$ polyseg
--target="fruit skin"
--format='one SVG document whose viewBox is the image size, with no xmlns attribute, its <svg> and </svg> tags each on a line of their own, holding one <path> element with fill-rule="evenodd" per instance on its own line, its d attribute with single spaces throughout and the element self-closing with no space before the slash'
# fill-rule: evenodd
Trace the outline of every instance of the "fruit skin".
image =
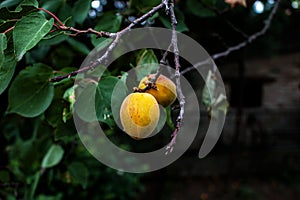
<svg viewBox="0 0 300 200">
<path fill-rule="evenodd" d="M 148 90 L 144 91 L 154 96 L 158 102 L 160 104 L 165 107 L 166 107 L 172 104 L 176 99 L 177 95 L 176 90 L 176 86 L 170 79 L 163 75 L 159 75 L 155 83 L 157 89 L 152 88 Z M 145 77 L 140 81 L 139 86 L 140 89 L 144 89 L 147 85 L 147 83 L 151 80 L 148 80 L 154 77 L 154 74 L 150 74 L 149 76 Z"/>
<path fill-rule="evenodd" d="M 146 137 L 150 135 L 155 129 L 158 123 L 160 112 L 158 104 L 155 98 L 151 94 L 145 93 L 132 93 L 126 97 L 122 103 L 120 111 L 120 115 L 121 123 L 125 132 L 130 136 L 135 139 L 141 139 Z"/>
</svg>

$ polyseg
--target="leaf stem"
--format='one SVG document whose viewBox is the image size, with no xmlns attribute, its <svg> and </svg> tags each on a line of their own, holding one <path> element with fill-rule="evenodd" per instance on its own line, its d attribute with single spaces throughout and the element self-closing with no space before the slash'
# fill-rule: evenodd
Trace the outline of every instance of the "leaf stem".
<svg viewBox="0 0 300 200">
<path fill-rule="evenodd" d="M 14 29 L 14 26 L 13 26 L 9 28 L 2 33 L 5 34 Z"/>
<path fill-rule="evenodd" d="M 59 18 L 54 14 L 48 10 L 41 8 L 39 8 L 37 9 L 47 13 L 48 14 L 52 17 L 58 22 L 60 26 L 65 26 Z"/>
</svg>

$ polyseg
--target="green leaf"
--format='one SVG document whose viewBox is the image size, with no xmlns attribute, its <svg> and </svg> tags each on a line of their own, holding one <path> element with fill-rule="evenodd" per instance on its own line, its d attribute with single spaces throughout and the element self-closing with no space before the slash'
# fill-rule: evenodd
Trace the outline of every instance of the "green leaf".
<svg viewBox="0 0 300 200">
<path fill-rule="evenodd" d="M 9 28 L 14 26 L 16 23 L 15 19 L 19 19 L 30 14 L 31 13 L 35 11 L 38 11 L 38 9 L 32 6 L 26 6 L 22 7 L 22 10 L 18 11 L 11 11 L 7 9 L 9 8 L 4 7 L 0 9 L 0 32 L 3 32 Z"/>
<path fill-rule="evenodd" d="M 73 83 L 72 81 L 68 79 L 65 80 L 59 83 L 59 85 L 54 86 L 55 88 L 55 92 L 53 100 L 51 103 L 51 104 L 45 112 L 45 117 L 49 124 L 53 127 L 57 127 L 60 122 L 62 122 L 63 114 L 64 109 L 69 107 L 67 106 L 69 106 L 67 102 L 62 98 L 65 92 L 69 87 L 73 85 Z M 60 71 L 66 71 L 70 70 L 69 68 L 65 68 Z M 62 75 L 59 73 L 55 75 Z M 73 69 L 72 71 L 75 69 L 72 68 L 70 69 Z"/>
<path fill-rule="evenodd" d="M 63 195 L 61 194 L 63 193 L 60 193 L 55 196 L 43 195 L 38 195 L 36 199 L 37 200 L 61 200 Z"/>
<path fill-rule="evenodd" d="M 108 12 L 99 18 L 98 22 L 94 29 L 99 31 L 116 32 L 120 29 L 122 21 L 122 16 L 113 12 Z M 91 37 L 91 41 L 92 43 L 95 47 L 99 44 L 105 40 L 107 40 L 112 41 L 109 39 L 105 38 L 101 38 L 97 39 L 96 35 L 92 35 Z"/>
<path fill-rule="evenodd" d="M 2 65 L 0 65 L 0 94 L 4 93 L 3 92 L 8 86 L 13 76 L 17 62 L 13 54 L 7 54 L 4 61 Z"/>
<path fill-rule="evenodd" d="M 96 87 L 97 87 L 96 83 L 87 79 L 85 79 L 80 82 L 81 83 L 87 81 L 86 85 L 83 90 L 82 92 L 81 90 L 79 95 L 79 91 L 77 91 L 82 88 L 78 87 L 76 91 L 77 95 L 76 97 L 76 101 L 74 105 L 74 110 L 81 119 L 85 121 L 89 122 L 97 120 L 95 114 L 95 107 L 91 106 L 91 105 L 95 104 L 94 100 L 95 100 L 94 96 L 96 91 Z"/>
<path fill-rule="evenodd" d="M 120 109 L 123 101 L 129 93 L 128 90 L 126 83 L 126 81 L 128 74 L 126 71 L 118 81 L 115 86 L 113 91 L 112 92 L 111 101 L 111 105 L 113 105 L 113 107 L 111 108 L 113 115 L 114 121 L 118 124 L 120 125 L 121 124 L 120 117 Z"/>
<path fill-rule="evenodd" d="M 0 173 L 0 181 L 3 182 L 9 182 L 10 181 L 10 177 L 8 171 L 1 170 Z"/>
<path fill-rule="evenodd" d="M 4 51 L 7 47 L 7 39 L 5 34 L 1 33 L 0 34 L 0 65 L 1 67 L 4 62 L 5 58 Z"/>
<path fill-rule="evenodd" d="M 0 3 L 0 8 L 7 7 L 9 7 L 14 6 L 18 4 L 23 0 L 5 0 Z"/>
<path fill-rule="evenodd" d="M 79 41 L 69 37 L 65 40 L 75 49 L 75 50 L 86 55 L 89 54 L 90 50 L 84 43 L 80 42 Z"/>
<path fill-rule="evenodd" d="M 172 120 L 172 111 L 170 106 L 169 105 L 166 109 L 166 113 L 167 117 L 166 122 L 170 129 L 173 130 L 175 129 L 175 126 L 173 121 Z"/>
<path fill-rule="evenodd" d="M 180 32 L 189 31 L 189 30 L 185 23 L 185 18 L 183 12 L 177 9 L 175 9 L 176 21 L 177 19 L 176 31 Z M 166 28 L 171 29 L 172 26 L 171 25 L 170 17 L 168 14 L 167 16 L 164 14 L 160 14 L 159 17 L 160 20 Z"/>
<path fill-rule="evenodd" d="M 5 34 L 1 33 L 0 34 L 0 51 L 3 52 L 7 47 L 7 39 Z"/>
<path fill-rule="evenodd" d="M 151 63 L 155 63 L 158 64 L 158 61 L 156 56 L 153 51 L 154 50 L 150 50 L 144 49 L 140 51 L 138 55 L 136 60 L 136 64 L 137 66 Z"/>
<path fill-rule="evenodd" d="M 62 193 L 60 193 L 54 196 L 45 195 L 41 194 L 39 196 L 38 195 L 36 199 L 39 200 L 58 200 L 63 199 L 63 197 Z"/>
<path fill-rule="evenodd" d="M 26 192 L 25 195 L 25 199 L 33 199 L 34 195 L 40 179 L 41 175 L 41 174 L 38 170 L 38 173 L 37 171 L 33 178 L 33 180 L 30 180 L 30 184 L 31 182 L 29 191 L 28 195 L 30 196 L 27 196 Z"/>
<path fill-rule="evenodd" d="M 74 60 L 78 59 L 75 57 L 77 56 L 74 52 L 69 46 L 65 45 L 59 45 L 51 51 L 51 64 L 53 67 L 54 65 L 56 69 L 61 69 L 66 67 L 67 66 L 71 66 L 73 62 L 73 66 L 74 64 Z M 48 46 L 43 46 L 46 47 Z"/>
<path fill-rule="evenodd" d="M 34 48 L 30 51 L 25 54 L 25 59 L 27 67 L 28 66 L 36 63 L 43 62 L 48 58 L 51 50 L 51 47 L 49 46 L 42 46 L 38 48 Z"/>
<path fill-rule="evenodd" d="M 60 6 L 63 6 L 61 5 L 65 4 L 64 0 L 40 0 L 40 4 L 43 9 L 48 10 L 54 13 L 56 13 Z"/>
<path fill-rule="evenodd" d="M 63 96 L 63 100 L 64 98 L 68 103 L 69 101 L 69 108 L 64 108 L 63 110 L 62 117 L 64 118 L 62 118 L 65 123 L 68 119 L 72 118 L 74 108 L 75 100 L 76 99 L 75 96 L 76 96 L 75 94 L 75 90 L 77 86 L 78 85 L 74 85 L 73 87 L 68 88 L 65 92 Z"/>
<path fill-rule="evenodd" d="M 49 107 L 45 113 L 45 116 L 49 124 L 53 127 L 57 127 L 58 125 L 62 120 L 62 115 L 64 107 L 64 100 L 60 99 L 54 99 Z"/>
<path fill-rule="evenodd" d="M 215 17 L 216 15 L 216 13 L 209 9 L 204 7 L 198 0 L 188 0 L 190 1 L 186 1 L 186 5 L 188 13 L 191 13 L 196 16 L 201 17 Z M 214 5 L 214 1 L 209 2 L 207 1 L 206 0 L 207 4 L 208 4 L 212 6 Z"/>
<path fill-rule="evenodd" d="M 211 116 L 214 118 L 218 118 L 219 112 L 223 112 L 223 114 L 226 114 L 228 110 L 229 104 L 225 95 L 221 93 L 220 93 L 216 99 L 214 100 L 213 105 L 216 109 L 213 109 L 211 112 Z"/>
<path fill-rule="evenodd" d="M 25 0 L 20 4 L 19 4 L 15 11 L 21 11 L 22 9 L 22 7 L 27 6 L 32 6 L 38 8 L 38 6 L 39 6 L 37 1 L 35 0 Z"/>
<path fill-rule="evenodd" d="M 2 7 L 0 6 L 1 7 L 0 12 L 0 19 L 4 20 L 17 19 L 21 18 L 27 15 L 28 15 L 34 11 L 38 11 L 38 9 L 36 7 L 32 6 L 24 6 L 23 5 L 22 10 L 16 11 L 11 11 L 6 7 Z"/>
<path fill-rule="evenodd" d="M 54 135 L 54 139 L 55 141 L 59 141 L 59 140 L 63 141 L 67 143 L 71 141 L 74 141 L 74 139 L 77 135 L 76 132 L 77 134 L 76 129 L 73 120 L 69 120 L 65 122 L 67 123 L 63 123 L 61 120 L 58 124 L 56 129 L 55 130 Z"/>
<path fill-rule="evenodd" d="M 126 81 L 128 77 L 128 73 L 126 72 L 122 72 L 121 71 L 122 75 L 120 79 L 125 85 L 126 83 Z"/>
<path fill-rule="evenodd" d="M 209 6 L 214 6 L 218 3 L 216 2 L 220 2 L 217 0 L 203 0 L 204 3 Z M 222 3 L 224 3 L 223 1 Z"/>
<path fill-rule="evenodd" d="M 38 45 L 41 46 L 47 46 L 56 45 L 64 41 L 69 37 L 62 32 L 57 32 L 55 33 L 47 34 L 47 36 L 46 36 L 40 41 Z"/>
<path fill-rule="evenodd" d="M 29 15 L 25 17 L 24 17 L 16 23 L 13 33 L 14 47 L 17 59 L 19 61 L 27 51 L 33 48 L 51 29 L 53 24 L 54 20 L 52 19 L 48 21 L 43 14 L 39 13 L 33 13 Z"/>
<path fill-rule="evenodd" d="M 7 200 L 16 200 L 16 197 L 13 195 L 9 194 L 7 197 Z"/>
<path fill-rule="evenodd" d="M 72 7 L 68 4 L 64 1 L 66 0 L 60 0 L 62 1 L 62 5 L 57 12 L 57 17 L 58 15 L 59 19 L 63 20 L 63 23 L 70 27 L 74 27 L 75 25 L 75 23 L 72 12 Z M 57 0 L 53 0 L 55 1 Z"/>
<path fill-rule="evenodd" d="M 53 144 L 48 151 L 44 157 L 42 161 L 42 167 L 45 168 L 49 168 L 54 166 L 58 164 L 62 159 L 64 152 L 63 148 L 59 145 Z"/>
<path fill-rule="evenodd" d="M 159 105 L 160 113 L 159 120 L 157 125 L 154 131 L 154 133 L 159 133 L 157 132 L 161 131 L 165 124 L 167 119 L 167 115 L 166 110 L 163 106 Z"/>
<path fill-rule="evenodd" d="M 74 178 L 74 180 L 80 184 L 81 184 L 84 189 L 87 187 L 89 172 L 86 166 L 83 164 L 79 162 L 72 162 L 68 167 L 68 169 L 70 173 L 72 178 Z"/>
<path fill-rule="evenodd" d="M 213 74 L 211 70 L 209 70 L 208 73 L 205 83 L 205 84 L 202 95 L 202 101 L 205 106 L 210 106 L 215 102 L 214 95 L 216 84 L 214 79 L 213 78 Z"/>
<path fill-rule="evenodd" d="M 91 2 L 90 0 L 77 0 L 72 9 L 73 16 L 75 21 L 80 24 L 82 24 L 85 19 L 86 18 L 87 18 L 89 10 L 90 10 Z"/>
<path fill-rule="evenodd" d="M 139 81 L 146 76 L 157 71 L 159 64 L 158 66 L 158 61 L 156 56 L 152 50 L 142 49 L 139 53 L 136 60 L 136 67 L 135 69 L 138 81 Z"/>
<path fill-rule="evenodd" d="M 109 76 L 108 77 L 100 78 L 102 79 L 98 82 L 98 86 L 96 91 L 95 100 L 95 104 L 96 114 L 99 121 L 107 124 L 111 127 L 115 125 L 115 122 L 113 118 L 111 104 L 112 93 L 114 89 L 115 86 L 119 80 L 117 77 Z"/>
<path fill-rule="evenodd" d="M 44 64 L 36 64 L 31 67 L 29 67 L 21 71 L 13 82 L 9 90 L 8 99 L 9 104 L 8 111 L 12 113 L 16 113 L 26 117 L 35 117 L 39 115 L 45 111 L 49 106 L 53 98 L 54 93 L 54 89 L 53 85 L 49 81 L 49 79 L 52 75 L 52 69 Z"/>
</svg>

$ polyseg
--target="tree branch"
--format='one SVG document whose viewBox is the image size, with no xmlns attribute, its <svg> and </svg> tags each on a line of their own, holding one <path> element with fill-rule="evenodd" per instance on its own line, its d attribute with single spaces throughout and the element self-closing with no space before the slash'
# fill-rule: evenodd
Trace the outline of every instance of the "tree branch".
<svg viewBox="0 0 300 200">
<path fill-rule="evenodd" d="M 13 26 L 9 28 L 2 33 L 5 34 L 14 29 L 14 26 Z"/>
<path fill-rule="evenodd" d="M 71 36 L 76 36 L 80 34 L 84 34 L 89 33 L 97 35 L 97 37 L 104 37 L 109 38 L 115 36 L 115 33 L 111 33 L 103 31 L 97 31 L 91 28 L 89 28 L 85 30 L 79 30 L 75 28 L 71 27 L 62 26 L 58 26 L 57 29 L 59 30 L 70 31 L 74 33 L 72 34 L 67 34 Z"/>
<path fill-rule="evenodd" d="M 48 14 L 53 18 L 55 19 L 58 24 L 59 25 L 55 24 L 54 25 L 56 29 L 56 30 L 53 31 L 61 30 L 66 31 L 70 31 L 74 33 L 72 34 L 68 34 L 71 36 L 77 36 L 79 34 L 87 33 L 91 33 L 97 35 L 99 37 L 110 37 L 114 36 L 114 33 L 111 33 L 103 31 L 97 31 L 91 28 L 90 28 L 86 30 L 79 30 L 75 28 L 66 26 L 56 15 L 48 10 L 42 8 L 38 8 L 38 10 L 40 10 Z"/>
<path fill-rule="evenodd" d="M 240 49 L 248 44 L 252 42 L 259 37 L 265 34 L 267 30 L 268 30 L 275 15 L 277 11 L 281 0 L 277 0 L 270 14 L 266 20 L 264 22 L 265 24 L 261 31 L 257 32 L 254 34 L 248 37 L 247 38 L 247 39 L 240 43 L 234 46 L 229 47 L 226 51 L 212 55 L 211 57 L 215 60 L 228 55 L 232 52 Z"/>
<path fill-rule="evenodd" d="M 170 0 L 170 4 L 169 8 L 171 21 L 172 29 L 172 36 L 171 43 L 173 47 L 174 52 L 175 72 L 176 85 L 180 107 L 180 112 L 177 118 L 176 123 L 175 129 L 172 135 L 172 138 L 171 142 L 167 145 L 166 150 L 167 150 L 166 154 L 171 153 L 174 147 L 178 133 L 182 125 L 182 123 L 184 112 L 185 98 L 182 91 L 180 77 L 180 68 L 181 68 L 179 60 L 179 53 L 177 35 L 176 28 L 177 22 L 174 10 L 174 0 Z"/>
<path fill-rule="evenodd" d="M 133 27 L 150 17 L 159 10 L 165 6 L 165 0 L 163 2 L 158 5 L 154 7 L 148 12 L 140 17 L 131 22 L 127 27 L 120 31 L 116 33 L 98 32 L 92 29 L 84 30 L 78 30 L 74 28 L 58 26 L 60 28 L 76 32 L 75 33 L 75 35 L 81 33 L 93 33 L 102 37 L 102 36 L 106 36 L 112 38 L 114 38 L 113 42 L 109 45 L 105 53 L 105 54 L 89 65 L 84 67 L 65 75 L 59 76 L 54 77 L 49 80 L 51 82 L 58 82 L 64 79 L 69 78 L 75 76 L 80 73 L 83 73 L 89 70 L 94 69 L 97 65 L 102 63 L 107 58 L 109 54 L 114 48 L 118 42 L 121 36 L 127 32 Z"/>
<path fill-rule="evenodd" d="M 48 14 L 57 21 L 60 26 L 65 26 L 61 20 L 54 14 L 51 12 L 47 10 L 42 8 L 38 8 L 38 10 L 45 12 Z"/>
<path fill-rule="evenodd" d="M 261 30 L 249 36 L 243 41 L 233 46 L 227 48 L 225 51 L 211 55 L 211 58 L 214 60 L 220 59 L 220 58 L 228 56 L 229 54 L 242 48 L 246 46 L 255 40 L 259 37 L 265 34 L 270 27 L 273 19 L 278 10 L 279 6 L 281 0 L 277 0 L 273 8 L 268 17 L 264 22 L 264 24 L 265 24 Z M 209 58 L 205 60 L 195 64 L 196 65 L 187 68 L 181 72 L 183 74 L 202 66 L 202 65 L 207 64 L 211 62 L 211 59 Z"/>
</svg>

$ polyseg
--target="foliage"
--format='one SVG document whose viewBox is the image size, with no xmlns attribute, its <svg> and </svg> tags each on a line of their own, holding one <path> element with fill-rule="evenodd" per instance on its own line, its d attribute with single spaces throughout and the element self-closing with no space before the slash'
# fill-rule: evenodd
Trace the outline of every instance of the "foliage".
<svg viewBox="0 0 300 200">
<path fill-rule="evenodd" d="M 36 199 L 40 200 L 57 199 L 133 199 L 143 188 L 140 182 L 140 175 L 122 173 L 106 167 L 102 165 L 88 153 L 79 140 L 72 120 L 75 88 L 72 77 L 56 83 L 48 82 L 51 77 L 68 73 L 77 69 L 84 58 L 94 47 L 103 48 L 110 44 L 111 38 L 99 38 L 94 34 L 79 34 L 74 37 L 67 30 L 63 30 L 60 22 L 69 27 L 84 29 L 91 27 L 97 31 L 117 32 L 129 25 L 131 17 L 141 16 L 161 1 L 131 0 L 122 7 L 114 7 L 114 1 L 107 1 L 107 5 L 101 5 L 103 10 L 91 8 L 91 0 L 66 1 L 62 0 L 5 0 L 0 3 L 0 88 L 1 100 L 0 115 L 1 119 L 0 130 L 0 182 L 1 186 L 0 198 L 9 199 Z M 96 91 L 97 119 L 106 127 L 107 132 L 113 133 L 117 132 L 115 121 L 111 118 L 112 114 L 110 104 L 113 88 L 119 80 L 126 81 L 126 70 L 136 66 L 137 81 L 146 75 L 155 72 L 158 64 L 157 52 L 143 49 L 119 60 L 105 72 L 101 80 L 95 83 L 91 80 L 88 84 L 92 87 L 97 87 Z M 178 23 L 177 30 L 184 32 L 191 31 L 191 26 L 187 24 L 186 16 L 200 21 L 218 16 L 199 1 L 179 1 L 175 10 Z M 169 17 L 162 10 L 155 14 L 138 26 L 160 26 L 171 27 Z M 230 7 L 223 3 L 218 3 L 214 0 L 207 0 L 206 3 L 221 10 Z M 170 108 L 167 108 L 168 114 L 167 122 L 170 127 L 174 127 L 171 119 Z M 151 63 L 156 64 L 145 71 L 143 63 Z M 76 113 L 85 120 L 89 121 L 88 117 L 83 113 Z M 78 97 L 78 101 L 85 97 L 84 90 Z M 44 10 L 54 13 L 59 21 Z M 130 89 L 124 88 L 125 93 Z"/>
</svg>

